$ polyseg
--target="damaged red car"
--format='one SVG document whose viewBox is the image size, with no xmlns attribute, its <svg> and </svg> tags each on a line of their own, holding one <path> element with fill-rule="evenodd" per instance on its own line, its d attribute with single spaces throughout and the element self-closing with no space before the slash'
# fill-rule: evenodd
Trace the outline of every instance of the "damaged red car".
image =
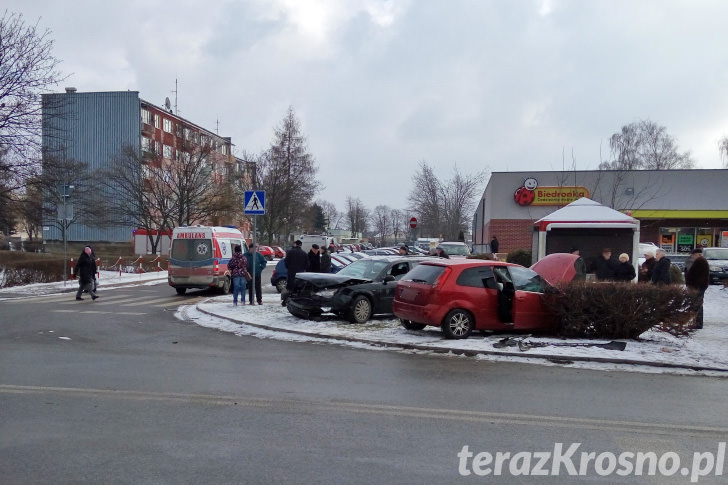
<svg viewBox="0 0 728 485">
<path fill-rule="evenodd" d="M 466 338 L 475 330 L 504 331 L 553 331 L 558 323 L 555 315 L 544 302 L 544 294 L 554 290 L 553 286 L 534 270 L 515 264 L 474 259 L 439 259 L 423 262 L 408 273 L 397 284 L 393 304 L 393 312 L 407 329 L 420 330 L 428 326 L 440 327 L 446 337 L 456 339 Z M 551 265 L 547 263 L 540 266 L 551 269 Z M 564 264 L 558 260 L 555 264 Z"/>
</svg>

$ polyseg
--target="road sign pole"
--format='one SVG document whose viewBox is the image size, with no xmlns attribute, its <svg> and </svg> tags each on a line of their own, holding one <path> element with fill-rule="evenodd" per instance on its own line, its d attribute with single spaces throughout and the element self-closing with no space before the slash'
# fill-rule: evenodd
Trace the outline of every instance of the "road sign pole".
<svg viewBox="0 0 728 485">
<path fill-rule="evenodd" d="M 253 216 L 253 232 L 252 243 L 254 251 L 251 258 L 252 262 L 253 268 L 252 274 L 253 278 L 251 282 L 251 298 L 252 302 L 257 302 L 257 297 L 255 285 L 256 277 L 256 270 L 257 266 L 256 262 L 257 256 L 257 237 L 256 239 L 257 231 L 257 216 Z"/>
</svg>

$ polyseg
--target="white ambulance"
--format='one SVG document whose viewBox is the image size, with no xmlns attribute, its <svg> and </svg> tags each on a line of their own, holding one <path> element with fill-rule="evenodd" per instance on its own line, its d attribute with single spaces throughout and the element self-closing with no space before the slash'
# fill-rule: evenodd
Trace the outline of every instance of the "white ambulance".
<svg viewBox="0 0 728 485">
<path fill-rule="evenodd" d="M 168 270 L 168 284 L 173 287 L 180 296 L 189 288 L 203 289 L 208 288 L 214 288 L 228 294 L 231 286 L 231 276 L 226 275 L 228 262 L 232 256 L 235 245 L 241 245 L 242 250 L 245 251 L 243 234 L 236 228 L 232 227 L 196 226 L 175 227 L 172 234 Z"/>
</svg>

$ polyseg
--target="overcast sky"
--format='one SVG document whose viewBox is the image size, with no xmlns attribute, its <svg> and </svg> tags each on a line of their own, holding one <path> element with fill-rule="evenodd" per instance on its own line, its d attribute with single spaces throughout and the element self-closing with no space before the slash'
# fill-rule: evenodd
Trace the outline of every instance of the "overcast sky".
<svg viewBox="0 0 728 485">
<path fill-rule="evenodd" d="M 441 179 L 449 179 L 456 164 L 462 174 L 490 171 L 560 170 L 575 163 L 577 169 L 592 169 L 609 157 L 608 138 L 626 124 L 646 118 L 666 127 L 682 151 L 690 151 L 700 168 L 721 168 L 718 140 L 728 134 L 728 1 L 606 0 L 389 0 L 121 0 L 4 0 L 5 8 L 50 31 L 66 80 L 57 91 L 71 85 L 82 91 L 136 90 L 146 100 L 161 106 L 168 96 L 181 116 L 233 140 L 237 154 L 266 150 L 289 106 L 294 108 L 319 169 L 318 176 L 325 188 L 318 196 L 343 208 L 347 196 L 359 197 L 368 208 L 381 204 L 406 210 L 412 175 L 422 160 L 432 165 Z"/>
</svg>

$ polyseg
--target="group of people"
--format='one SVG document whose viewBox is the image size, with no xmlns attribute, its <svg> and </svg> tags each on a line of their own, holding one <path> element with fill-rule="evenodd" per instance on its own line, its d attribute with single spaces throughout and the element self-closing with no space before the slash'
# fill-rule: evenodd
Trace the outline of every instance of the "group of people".
<svg viewBox="0 0 728 485">
<path fill-rule="evenodd" d="M 631 281 L 637 276 L 639 282 L 651 283 L 655 285 L 668 285 L 672 283 L 671 266 L 671 260 L 667 257 L 664 249 L 660 248 L 645 251 L 645 260 L 640 267 L 638 275 L 636 274 L 633 265 L 629 263 L 629 256 L 625 253 L 620 254 L 618 262 L 611 258 L 612 253 L 610 248 L 604 248 L 600 257 L 597 261 L 596 278 L 601 281 Z M 710 283 L 709 263 L 702 255 L 702 248 L 692 249 L 691 255 L 685 264 L 685 284 L 687 288 L 696 298 L 696 305 L 692 310 L 696 311 L 695 328 L 703 328 L 703 301 L 704 295 Z M 572 252 L 578 253 L 578 249 L 572 248 Z"/>
<path fill-rule="evenodd" d="M 286 254 L 284 261 L 287 271 L 286 291 L 293 290 L 296 274 L 304 272 L 331 273 L 331 260 L 330 253 L 335 251 L 335 246 L 332 244 L 327 248 L 314 243 L 307 254 L 302 248 L 302 241 L 296 240 L 292 248 Z"/>
<path fill-rule="evenodd" d="M 232 279 L 233 297 L 233 305 L 238 307 L 238 300 L 240 297 L 240 304 L 245 306 L 245 294 L 247 289 L 249 305 L 253 305 L 254 297 L 258 305 L 262 305 L 262 292 L 261 275 L 267 264 L 265 257 L 257 251 L 257 244 L 251 243 L 244 254 L 240 245 L 236 245 L 233 251 L 233 255 L 228 263 L 228 270 Z"/>
</svg>

